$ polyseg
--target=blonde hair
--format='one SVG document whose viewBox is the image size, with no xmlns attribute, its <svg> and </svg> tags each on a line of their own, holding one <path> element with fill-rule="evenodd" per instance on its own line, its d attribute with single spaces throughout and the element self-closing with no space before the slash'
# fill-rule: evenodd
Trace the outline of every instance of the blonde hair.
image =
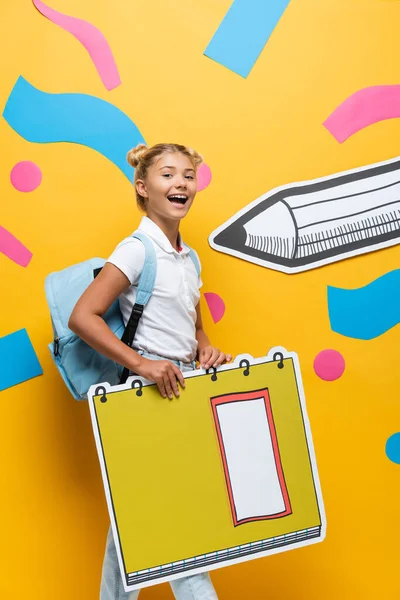
<svg viewBox="0 0 400 600">
<path fill-rule="evenodd" d="M 202 164 L 203 160 L 201 155 L 191 148 L 179 144 L 161 143 L 148 148 L 145 144 L 139 144 L 128 152 L 127 156 L 127 160 L 130 165 L 135 168 L 134 183 L 139 179 L 143 180 L 145 179 L 149 168 L 159 157 L 165 153 L 180 153 L 188 157 L 191 161 L 195 170 Z M 135 186 L 136 197 L 138 206 L 143 210 L 146 210 L 146 199 L 139 194 Z"/>
</svg>

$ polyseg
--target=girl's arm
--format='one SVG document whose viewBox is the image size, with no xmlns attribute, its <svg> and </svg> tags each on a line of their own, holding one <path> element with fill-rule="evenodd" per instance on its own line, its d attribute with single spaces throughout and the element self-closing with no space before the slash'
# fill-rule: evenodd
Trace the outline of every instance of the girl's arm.
<svg viewBox="0 0 400 600">
<path fill-rule="evenodd" d="M 110 263 L 106 263 L 99 274 L 80 297 L 71 314 L 68 325 L 71 330 L 97 351 L 112 360 L 147 379 L 156 382 L 163 397 L 172 397 L 172 391 L 179 396 L 177 378 L 184 388 L 184 379 L 179 368 L 169 361 L 153 361 L 144 358 L 120 340 L 111 330 L 102 317 L 113 303 L 130 284 L 128 278 L 116 267 Z"/>
<path fill-rule="evenodd" d="M 220 365 L 231 361 L 233 357 L 229 354 L 225 354 L 218 349 L 212 346 L 203 328 L 200 305 L 198 302 L 196 309 L 197 314 L 196 325 L 196 337 L 198 344 L 198 359 L 201 367 L 205 369 L 212 367 L 216 368 Z"/>
</svg>

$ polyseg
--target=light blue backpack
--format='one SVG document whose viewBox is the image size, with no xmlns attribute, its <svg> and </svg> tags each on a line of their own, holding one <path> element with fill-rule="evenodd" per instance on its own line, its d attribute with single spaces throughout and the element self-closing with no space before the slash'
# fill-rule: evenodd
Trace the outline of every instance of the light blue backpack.
<svg viewBox="0 0 400 600">
<path fill-rule="evenodd" d="M 53 327 L 54 339 L 49 345 L 53 360 L 67 387 L 76 400 L 86 399 L 89 387 L 93 384 L 107 382 L 113 385 L 125 382 L 129 374 L 127 369 L 97 352 L 68 328 L 68 322 L 73 309 L 79 298 L 100 271 L 106 261 L 100 258 L 94 258 L 48 275 L 45 281 L 45 290 Z M 136 301 L 129 320 L 125 328 L 119 306 L 119 300 L 115 301 L 102 317 L 117 337 L 131 347 L 141 315 L 152 294 L 157 270 L 156 254 L 153 244 L 143 232 L 137 231 L 131 235 L 143 243 L 145 250 L 145 260 L 137 288 Z M 196 253 L 190 249 L 189 255 L 195 266 L 198 274 L 200 274 L 200 266 Z"/>
</svg>

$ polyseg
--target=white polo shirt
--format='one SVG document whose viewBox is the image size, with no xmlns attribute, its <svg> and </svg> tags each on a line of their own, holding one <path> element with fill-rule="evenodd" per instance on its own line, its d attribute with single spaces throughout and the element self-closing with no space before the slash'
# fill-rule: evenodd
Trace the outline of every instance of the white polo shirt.
<svg viewBox="0 0 400 600">
<path fill-rule="evenodd" d="M 147 217 L 143 217 L 138 230 L 144 232 L 152 241 L 156 252 L 157 262 L 157 273 L 153 293 L 143 312 L 133 343 L 134 348 L 185 362 L 194 360 L 197 350 L 197 341 L 195 337 L 196 307 L 199 301 L 202 282 L 189 255 L 189 248 L 181 241 L 181 252 L 176 251 L 160 228 Z M 120 296 L 120 307 L 125 325 L 130 317 L 136 296 L 137 286 L 144 262 L 145 252 L 143 244 L 135 238 L 128 237 L 118 245 L 108 260 L 125 274 L 132 285 Z"/>
</svg>

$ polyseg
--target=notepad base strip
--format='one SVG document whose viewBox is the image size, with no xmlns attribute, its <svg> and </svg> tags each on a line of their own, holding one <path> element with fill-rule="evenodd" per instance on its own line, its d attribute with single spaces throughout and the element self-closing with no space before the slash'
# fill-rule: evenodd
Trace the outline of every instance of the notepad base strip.
<svg viewBox="0 0 400 600">
<path fill-rule="evenodd" d="M 287 534 L 282 535 L 230 548 L 201 555 L 167 564 L 126 574 L 127 582 L 128 586 L 136 585 L 163 577 L 174 575 L 209 565 L 213 565 L 238 558 L 258 553 L 263 553 L 270 550 L 310 540 L 321 536 L 321 525 Z"/>
</svg>

